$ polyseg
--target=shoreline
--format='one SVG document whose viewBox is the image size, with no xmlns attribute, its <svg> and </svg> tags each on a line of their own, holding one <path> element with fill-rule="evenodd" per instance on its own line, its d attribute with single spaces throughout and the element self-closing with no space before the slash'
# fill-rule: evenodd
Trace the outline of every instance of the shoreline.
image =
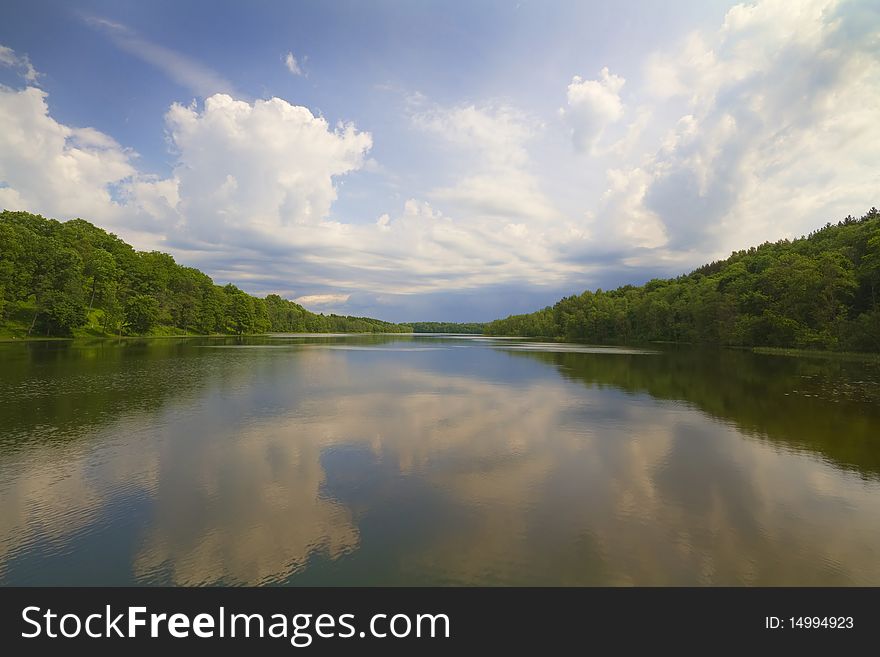
<svg viewBox="0 0 880 657">
<path fill-rule="evenodd" d="M 194 338 L 235 338 L 258 337 L 271 337 L 281 335 L 293 337 L 330 337 L 344 335 L 420 335 L 415 333 L 363 332 L 340 333 L 336 332 L 320 333 L 311 332 L 299 334 L 258 333 L 234 334 L 179 334 L 157 335 L 128 335 L 118 336 L 114 335 L 98 336 L 89 335 L 60 337 L 56 336 L 34 336 L 24 337 L 6 336 L 0 337 L 0 343 L 47 342 L 51 341 L 58 342 L 106 341 L 169 339 Z"/>
<path fill-rule="evenodd" d="M 727 345 L 698 344 L 687 342 L 653 341 L 649 345 L 683 346 L 697 348 L 727 349 L 749 351 L 756 354 L 765 355 L 858 361 L 880 361 L 880 352 L 861 352 L 818 350 L 795 348 Z M 279 335 L 278 333 L 214 334 L 190 334 L 102 336 L 34 336 L 28 337 L 0 336 L 0 344 L 46 342 L 122 341 L 197 338 L 238 338 L 271 337 Z M 526 340 L 538 340 L 561 344 L 588 344 L 592 346 L 646 346 L 625 344 L 619 345 L 599 345 L 567 340 L 557 337 L 519 336 L 509 336 L 474 334 L 453 334 L 491 338 L 514 338 Z M 290 337 L 330 337 L 344 335 L 398 335 L 403 336 L 434 335 L 438 334 L 410 332 L 406 333 L 370 332 L 356 332 L 341 334 L 337 332 L 320 333 L 309 332 L 300 334 L 283 334 Z"/>
</svg>

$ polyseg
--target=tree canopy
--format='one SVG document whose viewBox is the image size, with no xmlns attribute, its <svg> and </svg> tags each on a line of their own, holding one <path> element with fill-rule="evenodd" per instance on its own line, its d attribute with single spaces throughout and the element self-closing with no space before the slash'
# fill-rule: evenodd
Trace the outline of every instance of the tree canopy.
<svg viewBox="0 0 880 657">
<path fill-rule="evenodd" d="M 641 286 L 628 285 L 609 291 L 597 290 L 567 297 L 537 312 L 507 317 L 487 324 L 485 334 L 535 336 L 595 343 L 630 343 L 662 341 L 726 345 L 807 348 L 880 352 L 880 213 L 873 207 L 861 218 L 848 217 L 795 240 L 782 240 L 735 252 L 724 261 L 712 262 L 676 279 L 654 279 Z"/>
<path fill-rule="evenodd" d="M 0 332 L 33 336 L 107 335 L 244 334 L 272 332 L 410 332 L 412 327 L 361 317 L 316 314 L 273 293 L 264 298 L 253 297 L 233 285 L 217 286 L 204 272 L 177 264 L 172 256 L 158 252 L 140 252 L 113 235 L 80 218 L 63 222 L 24 212 L 0 211 Z"/>
<path fill-rule="evenodd" d="M 473 322 L 464 323 L 454 322 L 407 322 L 411 326 L 414 333 L 446 333 L 469 334 L 482 334 L 485 324 Z"/>
</svg>

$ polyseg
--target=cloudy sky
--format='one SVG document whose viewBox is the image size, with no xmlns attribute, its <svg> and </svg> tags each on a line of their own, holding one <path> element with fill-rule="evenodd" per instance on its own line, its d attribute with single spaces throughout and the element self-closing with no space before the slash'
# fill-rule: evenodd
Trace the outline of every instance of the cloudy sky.
<svg viewBox="0 0 880 657">
<path fill-rule="evenodd" d="M 873 0 L 763 0 L 750 5 L 716 1 L 518 2 L 165 2 L 6 0 L 0 8 L 0 208 L 28 210 L 61 219 L 80 216 L 114 232 L 141 249 L 158 249 L 254 294 L 278 293 L 316 311 L 369 315 L 391 320 L 485 320 L 544 307 L 564 295 L 678 274 L 761 241 L 792 237 L 878 204 L 880 188 L 880 4 Z"/>
</svg>

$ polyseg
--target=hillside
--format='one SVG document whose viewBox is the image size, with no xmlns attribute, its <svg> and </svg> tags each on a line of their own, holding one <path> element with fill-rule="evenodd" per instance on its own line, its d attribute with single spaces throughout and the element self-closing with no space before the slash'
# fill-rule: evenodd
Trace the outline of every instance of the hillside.
<svg viewBox="0 0 880 657">
<path fill-rule="evenodd" d="M 769 243 L 733 253 L 728 259 L 703 266 L 676 279 L 652 280 L 641 286 L 624 286 L 611 291 L 595 290 L 565 298 L 535 313 L 512 316 L 491 322 L 484 328 L 487 335 L 537 336 L 593 343 L 631 343 L 662 341 L 726 345 L 806 348 L 880 352 L 880 214 L 874 207 L 860 219 L 848 217 L 835 225 L 829 224 L 805 237 Z"/>
<path fill-rule="evenodd" d="M 177 264 L 170 254 L 138 251 L 117 237 L 81 219 L 61 222 L 24 212 L 0 212 L 0 337 L 54 337 L 123 335 L 242 334 L 273 332 L 409 332 L 412 328 L 369 318 L 316 314 L 275 294 L 260 299 L 247 294 L 233 285 L 218 286 L 202 271 Z"/>
</svg>

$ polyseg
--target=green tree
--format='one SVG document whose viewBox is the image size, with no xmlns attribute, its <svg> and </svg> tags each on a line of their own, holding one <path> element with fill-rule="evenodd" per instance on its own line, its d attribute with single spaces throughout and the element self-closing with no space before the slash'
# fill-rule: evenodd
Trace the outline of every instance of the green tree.
<svg viewBox="0 0 880 657">
<path fill-rule="evenodd" d="M 870 291 L 871 306 L 875 311 L 878 306 L 878 290 L 880 290 L 880 234 L 870 237 L 866 242 L 867 249 L 861 260 L 859 268 L 859 274 L 868 284 Z"/>
<path fill-rule="evenodd" d="M 667 280 L 651 280 L 641 287 L 627 286 L 608 292 L 598 290 L 564 298 L 553 306 L 528 315 L 512 316 L 489 323 L 483 331 L 497 335 L 536 335 L 599 343 L 616 342 L 667 341 L 741 345 L 763 345 L 880 350 L 880 214 L 873 208 L 860 219 L 848 217 L 835 225 L 829 224 L 806 237 L 769 243 L 732 253 L 728 259 L 707 264 L 686 275 Z"/>
<path fill-rule="evenodd" d="M 137 294 L 130 297 L 126 302 L 124 308 L 124 321 L 126 326 L 136 333 L 141 334 L 147 333 L 157 323 L 160 313 L 159 302 L 153 297 L 147 294 Z"/>
<path fill-rule="evenodd" d="M 242 335 L 253 331 L 254 319 L 254 309 L 253 304 L 250 298 L 232 285 L 226 286 L 226 290 L 229 297 L 227 315 L 227 325 L 230 331 L 238 335 Z"/>
</svg>

